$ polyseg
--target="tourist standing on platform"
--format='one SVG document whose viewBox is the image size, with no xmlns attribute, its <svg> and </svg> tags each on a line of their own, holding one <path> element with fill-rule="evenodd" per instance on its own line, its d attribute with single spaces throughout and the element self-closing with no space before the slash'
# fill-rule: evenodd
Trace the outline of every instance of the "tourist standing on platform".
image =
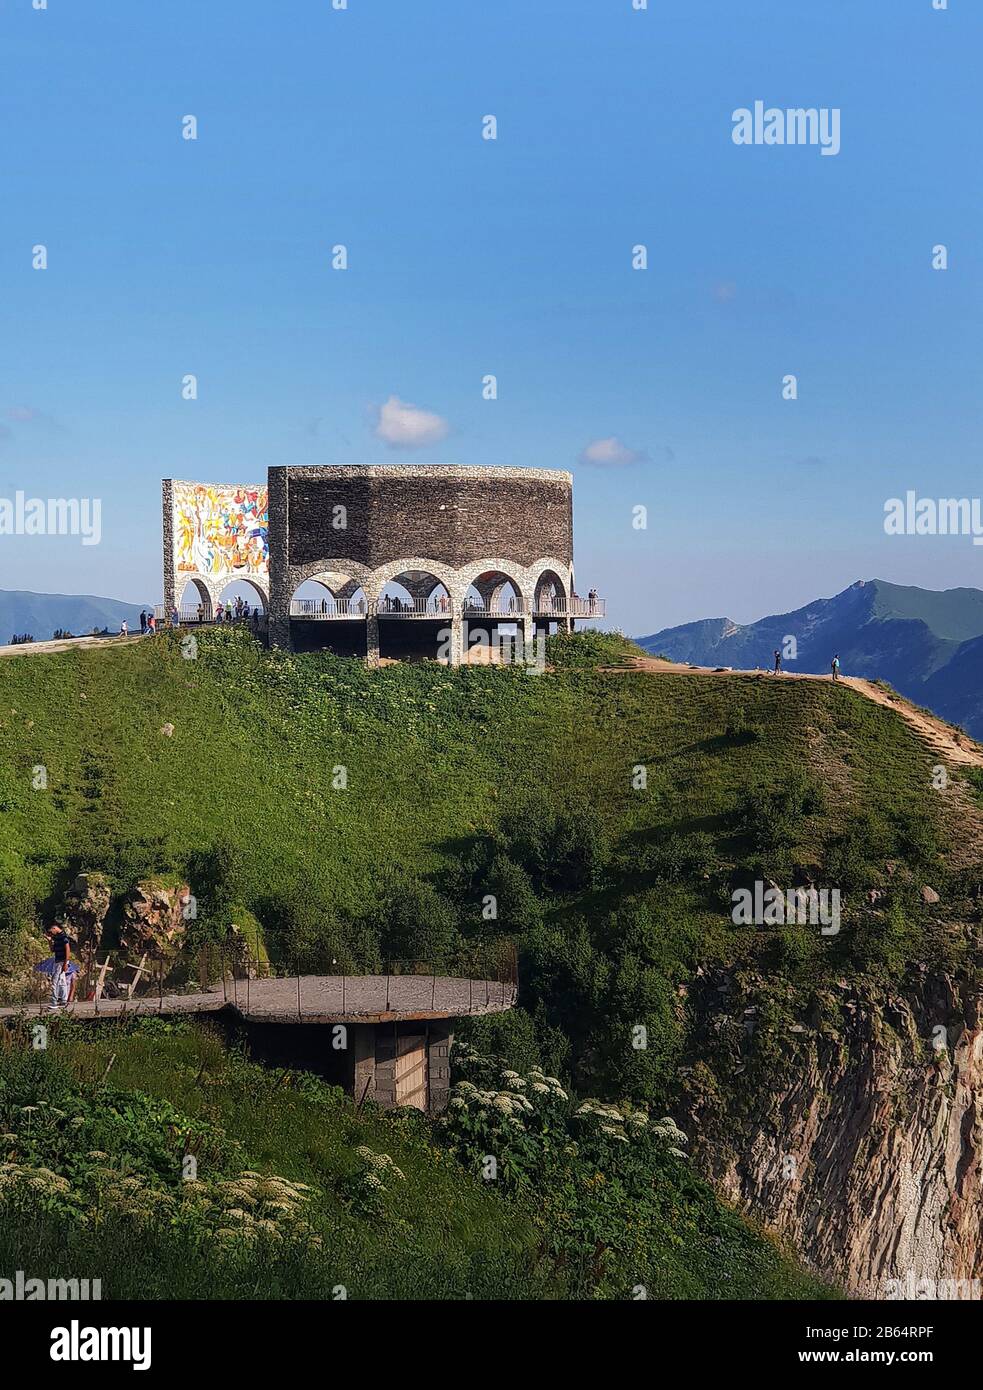
<svg viewBox="0 0 983 1390">
<path fill-rule="evenodd" d="M 61 1005 L 69 1003 L 70 985 L 68 972 L 71 959 L 71 942 L 61 923 L 54 923 L 47 932 L 52 948 L 54 964 L 52 972 L 52 985 L 49 1009 L 55 1012 Z"/>
</svg>

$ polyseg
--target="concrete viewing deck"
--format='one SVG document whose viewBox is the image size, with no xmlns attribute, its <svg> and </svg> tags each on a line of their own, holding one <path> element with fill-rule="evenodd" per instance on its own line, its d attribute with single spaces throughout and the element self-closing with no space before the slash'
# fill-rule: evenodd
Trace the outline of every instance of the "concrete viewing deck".
<svg viewBox="0 0 983 1390">
<path fill-rule="evenodd" d="M 78 1001 L 57 1011 L 58 1015 L 82 1019 L 99 1019 L 129 1015 L 187 1015 L 231 1010 L 249 1022 L 285 1023 L 390 1022 L 405 1020 L 436 1020 L 498 1012 L 512 1008 L 516 1000 L 516 985 L 500 981 L 429 975 L 368 975 L 364 976 L 298 976 L 227 981 L 203 993 L 144 994 L 133 999 L 101 999 L 97 1001 Z M 0 1008 L 0 1018 L 24 1015 L 51 1017 L 46 996 L 41 1002 L 25 1002 L 17 1006 Z"/>
</svg>

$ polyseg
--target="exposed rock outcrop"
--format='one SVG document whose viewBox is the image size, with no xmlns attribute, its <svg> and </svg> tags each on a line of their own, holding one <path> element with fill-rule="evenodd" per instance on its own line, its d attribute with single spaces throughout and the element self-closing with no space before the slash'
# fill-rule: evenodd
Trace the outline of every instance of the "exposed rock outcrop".
<svg viewBox="0 0 983 1390">
<path fill-rule="evenodd" d="M 754 990 L 720 974 L 699 981 L 697 1010 L 712 1069 L 693 1067 L 685 1078 L 688 1103 L 678 1116 L 694 1142 L 694 1156 L 722 1193 L 788 1240 L 819 1271 L 856 1295 L 881 1299 L 900 1296 L 897 1281 L 910 1291 L 914 1282 L 983 1280 L 983 1200 L 980 1171 L 983 1142 L 983 1046 L 981 986 L 919 968 L 898 992 L 844 983 L 815 997 L 812 1015 L 793 1025 L 754 1007 Z M 754 1061 L 757 1028 L 785 1055 L 765 1050 L 771 1062 Z"/>
<path fill-rule="evenodd" d="M 180 950 L 186 929 L 185 908 L 190 896 L 190 888 L 186 885 L 170 888 L 148 881 L 137 884 L 128 894 L 123 906 L 123 916 L 120 932 L 121 946 L 134 957 L 146 953 L 152 960 L 172 959 Z"/>
<path fill-rule="evenodd" d="M 84 873 L 77 876 L 71 888 L 65 895 L 64 914 L 69 931 L 81 947 L 97 949 L 100 945 L 105 919 L 110 906 L 111 892 L 108 882 L 104 875 L 97 873 Z"/>
</svg>

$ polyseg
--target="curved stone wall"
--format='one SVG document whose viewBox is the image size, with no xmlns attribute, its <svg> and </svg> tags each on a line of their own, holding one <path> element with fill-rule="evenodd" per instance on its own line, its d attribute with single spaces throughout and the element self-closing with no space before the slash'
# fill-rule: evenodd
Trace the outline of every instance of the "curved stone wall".
<svg viewBox="0 0 983 1390">
<path fill-rule="evenodd" d="M 568 569 L 572 563 L 572 475 L 566 471 L 497 467 L 480 468 L 432 465 L 366 466 L 270 468 L 271 568 L 279 562 L 295 570 L 315 562 L 352 560 L 374 571 L 404 556 L 422 555 L 455 571 L 485 556 L 497 554 L 527 569 L 545 555 L 557 556 Z"/>
<path fill-rule="evenodd" d="M 415 595 L 429 593 L 438 581 L 447 588 L 453 607 L 459 610 L 471 583 L 491 597 L 509 580 L 530 610 L 544 576 L 548 574 L 562 594 L 569 595 L 573 587 L 572 475 L 564 471 L 504 467 L 392 466 L 362 465 L 269 469 L 271 639 L 289 642 L 289 606 L 292 595 L 305 580 L 318 580 L 332 590 L 362 588 L 370 608 L 377 602 L 386 583 L 413 574 L 407 586 Z"/>
</svg>

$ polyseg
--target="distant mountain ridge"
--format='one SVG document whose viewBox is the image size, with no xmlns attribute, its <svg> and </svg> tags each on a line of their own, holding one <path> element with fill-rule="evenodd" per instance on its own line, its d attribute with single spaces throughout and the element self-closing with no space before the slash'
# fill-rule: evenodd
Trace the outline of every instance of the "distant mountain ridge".
<svg viewBox="0 0 983 1390">
<path fill-rule="evenodd" d="M 876 580 L 860 580 L 832 598 L 819 599 L 793 612 L 775 614 L 743 626 L 727 618 L 705 619 L 635 639 L 646 651 L 693 664 L 772 668 L 775 649 L 783 649 L 787 638 L 795 637 L 797 657 L 784 663 L 788 670 L 815 673 L 828 672 L 833 655 L 838 653 L 843 673 L 885 680 L 909 698 L 983 738 L 983 591 L 967 588 L 935 591 Z"/>
<path fill-rule="evenodd" d="M 92 595 L 70 595 L 0 590 L 0 645 L 8 644 L 12 636 L 30 634 L 38 641 L 49 640 L 56 630 L 66 630 L 77 636 L 84 636 L 96 629 L 117 631 L 124 617 L 130 625 L 139 624 L 140 605 Z"/>
</svg>

